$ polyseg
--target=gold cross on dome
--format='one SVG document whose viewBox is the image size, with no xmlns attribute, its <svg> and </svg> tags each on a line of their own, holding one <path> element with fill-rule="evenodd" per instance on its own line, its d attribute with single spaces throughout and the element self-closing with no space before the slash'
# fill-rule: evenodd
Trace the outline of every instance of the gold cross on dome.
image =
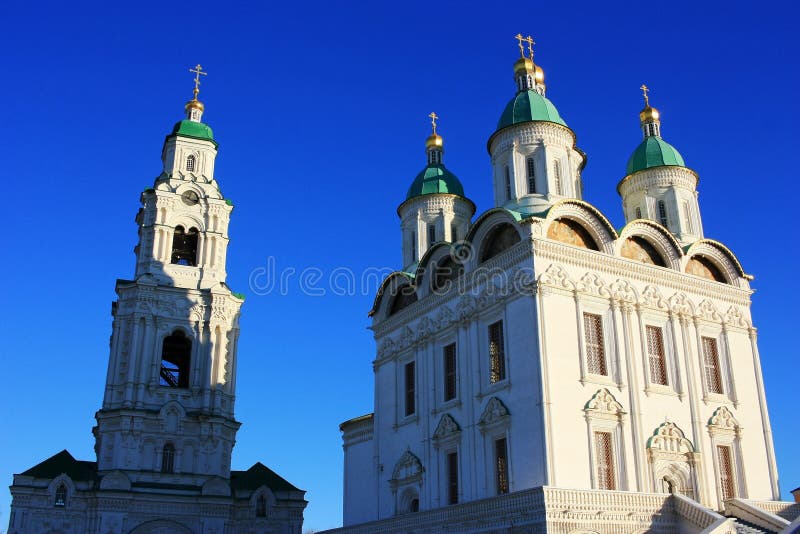
<svg viewBox="0 0 800 534">
<path fill-rule="evenodd" d="M 436 128 L 437 126 L 436 121 L 439 117 L 434 113 L 436 112 L 432 112 L 427 116 L 431 118 L 431 121 L 433 130 L 433 134 L 436 134 Z"/>
<path fill-rule="evenodd" d="M 195 73 L 195 77 L 194 80 L 195 86 L 193 90 L 194 98 L 197 99 L 197 95 L 199 94 L 200 78 L 201 75 L 207 75 L 207 72 L 203 72 L 200 64 L 197 64 L 194 69 L 189 69 L 190 72 Z"/>
<path fill-rule="evenodd" d="M 645 107 L 649 106 L 649 101 L 648 92 L 650 91 L 648 87 L 644 84 L 640 87 L 640 90 L 642 90 L 645 102 Z"/>
<path fill-rule="evenodd" d="M 529 35 L 524 39 L 528 44 L 529 56 L 531 60 L 533 60 L 534 54 L 533 49 L 533 45 L 536 44 L 532 37 Z"/>
<path fill-rule="evenodd" d="M 520 54 L 524 59 L 524 48 L 522 43 L 526 40 L 521 34 L 522 33 L 518 33 L 515 37 L 518 41 L 518 46 L 520 50 Z"/>
</svg>

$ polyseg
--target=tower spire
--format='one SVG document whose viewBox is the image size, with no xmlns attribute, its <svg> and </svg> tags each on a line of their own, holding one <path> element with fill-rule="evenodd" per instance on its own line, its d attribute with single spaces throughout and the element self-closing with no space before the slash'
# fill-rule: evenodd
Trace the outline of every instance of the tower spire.
<svg viewBox="0 0 800 534">
<path fill-rule="evenodd" d="M 193 98 L 187 103 L 185 107 L 187 119 L 193 122 L 201 122 L 202 115 L 204 110 L 204 106 L 202 102 L 197 99 L 200 91 L 199 87 L 201 83 L 200 78 L 201 75 L 207 75 L 208 73 L 203 71 L 201 65 L 197 64 L 193 69 L 189 69 L 189 71 L 195 74 L 194 80 Z"/>
<path fill-rule="evenodd" d="M 543 70 L 533 62 L 534 54 L 533 45 L 536 44 L 531 36 L 524 37 L 520 32 L 513 38 L 517 39 L 520 52 L 520 58 L 514 63 L 514 76 L 519 92 L 533 90 L 544 96 L 545 91 L 544 76 Z M 528 57 L 525 54 L 525 47 L 523 43 L 527 44 Z"/>
<path fill-rule="evenodd" d="M 428 165 L 437 165 L 442 164 L 443 146 L 443 138 L 437 134 L 437 121 L 439 117 L 435 112 L 431 112 L 428 116 L 431 120 L 432 129 L 432 133 L 426 140 L 426 150 Z"/>
<path fill-rule="evenodd" d="M 658 110 L 650 106 L 649 101 L 649 95 L 650 89 L 643 83 L 640 88 L 643 95 L 645 106 L 640 113 L 640 124 L 645 138 L 654 136 L 655 137 L 660 137 L 660 114 Z"/>
</svg>

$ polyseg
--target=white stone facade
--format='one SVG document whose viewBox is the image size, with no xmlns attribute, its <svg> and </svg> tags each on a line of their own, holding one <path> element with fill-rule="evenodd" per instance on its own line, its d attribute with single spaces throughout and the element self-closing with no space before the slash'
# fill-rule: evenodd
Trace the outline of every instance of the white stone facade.
<svg viewBox="0 0 800 534">
<path fill-rule="evenodd" d="M 304 493 L 259 463 L 245 471 L 231 471 L 231 457 L 239 424 L 234 415 L 239 314 L 244 297 L 233 293 L 224 282 L 229 220 L 233 207 L 222 195 L 213 173 L 217 147 L 209 131 L 198 127 L 203 106 L 195 100 L 187 104 L 188 128 L 175 130 L 166 139 L 162 153 L 163 173 L 141 195 L 142 206 L 136 218 L 139 229 L 134 280 L 117 280 L 108 371 L 102 407 L 96 414 L 95 440 L 96 462 L 76 461 L 66 450 L 14 477 L 9 534 L 49 532 L 114 534 L 185 533 L 223 534 L 244 533 L 301 533 L 305 504 Z"/>
</svg>

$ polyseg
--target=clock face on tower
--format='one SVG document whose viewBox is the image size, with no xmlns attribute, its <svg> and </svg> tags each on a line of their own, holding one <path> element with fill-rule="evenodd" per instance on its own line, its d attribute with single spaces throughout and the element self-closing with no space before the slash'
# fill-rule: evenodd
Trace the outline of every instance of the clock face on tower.
<svg viewBox="0 0 800 534">
<path fill-rule="evenodd" d="M 199 198 L 198 194 L 194 191 L 189 190 L 183 193 L 181 197 L 182 201 L 187 205 L 191 206 L 195 205 L 199 202 Z"/>
</svg>

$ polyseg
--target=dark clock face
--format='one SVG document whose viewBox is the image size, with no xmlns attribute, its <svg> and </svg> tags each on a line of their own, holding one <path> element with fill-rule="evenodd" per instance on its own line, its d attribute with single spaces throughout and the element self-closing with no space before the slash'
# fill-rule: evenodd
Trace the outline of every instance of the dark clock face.
<svg viewBox="0 0 800 534">
<path fill-rule="evenodd" d="M 196 205 L 199 201 L 199 195 L 195 192 L 190 190 L 183 193 L 181 197 L 184 203 L 190 206 Z"/>
</svg>

